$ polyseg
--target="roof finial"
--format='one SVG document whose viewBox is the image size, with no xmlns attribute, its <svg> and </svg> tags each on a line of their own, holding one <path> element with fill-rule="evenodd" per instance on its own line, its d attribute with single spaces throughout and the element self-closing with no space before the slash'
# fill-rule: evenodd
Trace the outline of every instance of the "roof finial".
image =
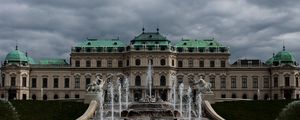
<svg viewBox="0 0 300 120">
<path fill-rule="evenodd" d="M 145 29 L 143 26 L 142 31 L 144 34 Z"/>
<path fill-rule="evenodd" d="M 157 30 L 157 33 L 159 33 L 159 28 L 155 29 Z"/>
<path fill-rule="evenodd" d="M 285 44 L 283 39 L 283 51 L 285 51 Z"/>
<path fill-rule="evenodd" d="M 275 55 L 275 53 L 273 53 L 273 58 Z"/>
<path fill-rule="evenodd" d="M 16 50 L 18 50 L 18 40 L 16 40 Z"/>
<path fill-rule="evenodd" d="M 28 52 L 26 50 L 25 54 L 27 58 L 28 56 Z"/>
</svg>

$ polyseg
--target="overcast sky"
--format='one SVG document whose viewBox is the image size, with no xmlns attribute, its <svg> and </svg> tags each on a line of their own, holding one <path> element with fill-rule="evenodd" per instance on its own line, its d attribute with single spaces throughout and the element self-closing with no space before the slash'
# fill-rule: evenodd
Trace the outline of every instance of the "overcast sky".
<svg viewBox="0 0 300 120">
<path fill-rule="evenodd" d="M 69 58 L 70 48 L 88 37 L 107 38 L 119 38 L 126 43 L 142 32 L 143 25 L 147 31 L 155 31 L 158 25 L 160 29 L 160 32 L 170 40 L 175 42 L 183 38 L 201 39 L 210 38 L 214 38 L 219 41 L 224 45 L 230 47 L 231 55 L 231 63 L 239 58 L 257 58 L 264 61 L 271 57 L 272 53 L 276 53 L 282 50 L 282 44 L 284 39 L 287 50 L 294 53 L 298 61 L 300 60 L 300 7 L 299 0 L 264 0 L 224 0 L 47 0 L 0 0 L 0 59 L 3 60 L 8 52 L 14 49 L 17 41 L 21 50 L 26 51 L 35 59 L 48 58 Z"/>
</svg>

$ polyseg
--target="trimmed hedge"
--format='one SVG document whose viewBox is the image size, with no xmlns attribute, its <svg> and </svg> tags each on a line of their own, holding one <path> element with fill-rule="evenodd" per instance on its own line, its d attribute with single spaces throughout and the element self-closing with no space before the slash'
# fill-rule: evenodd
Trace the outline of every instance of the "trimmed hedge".
<svg viewBox="0 0 300 120">
<path fill-rule="evenodd" d="M 217 113 L 221 116 L 227 120 L 275 120 L 279 115 L 279 114 L 282 110 L 288 103 L 293 102 L 290 100 L 272 100 L 270 101 L 238 101 L 222 102 L 214 104 L 212 106 Z"/>
<path fill-rule="evenodd" d="M 62 101 L 11 101 L 11 102 L 16 109 L 17 112 L 19 116 L 20 120 L 73 120 L 79 117 L 84 113 L 88 106 L 88 104 L 83 104 L 82 102 Z M 1 120 L 11 120 L 11 118 L 12 112 L 7 108 L 5 104 L 0 104 L 0 116 Z"/>
</svg>

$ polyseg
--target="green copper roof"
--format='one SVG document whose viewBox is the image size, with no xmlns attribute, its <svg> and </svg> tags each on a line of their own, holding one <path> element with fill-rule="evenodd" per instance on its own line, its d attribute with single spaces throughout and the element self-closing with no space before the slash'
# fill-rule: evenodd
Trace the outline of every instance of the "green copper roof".
<svg viewBox="0 0 300 120">
<path fill-rule="evenodd" d="M 34 59 L 28 56 L 27 59 L 28 59 L 28 63 L 31 64 L 37 64 L 34 60 Z"/>
<path fill-rule="evenodd" d="M 28 62 L 28 60 L 26 56 L 22 51 L 18 50 L 13 50 L 15 51 L 10 51 L 12 52 L 8 53 L 5 59 L 5 61 L 12 62 Z"/>
<path fill-rule="evenodd" d="M 131 41 L 131 44 L 139 46 L 140 45 L 146 45 L 148 46 L 160 44 L 158 45 L 169 45 L 170 43 L 170 41 L 163 36 L 158 32 L 144 32 L 142 33 L 136 37 Z"/>
<path fill-rule="evenodd" d="M 117 39 L 88 39 L 80 43 L 76 46 L 74 47 L 125 47 L 124 43 Z"/>
<path fill-rule="evenodd" d="M 141 41 L 156 40 L 154 41 L 160 40 L 164 41 L 167 40 L 166 37 L 162 36 L 159 32 L 144 32 L 138 36 L 133 39 L 137 41 Z"/>
<path fill-rule="evenodd" d="M 275 63 L 279 65 L 280 64 L 292 64 L 296 65 L 296 60 L 294 55 L 290 52 L 284 50 L 277 53 L 277 54 L 268 60 L 266 62 L 267 65 L 275 64 Z"/>
<path fill-rule="evenodd" d="M 278 53 L 277 53 L 274 58 L 274 61 L 296 61 L 294 55 L 291 53 L 287 51 L 282 51 Z"/>
<path fill-rule="evenodd" d="M 43 59 L 45 60 L 41 60 L 40 59 L 39 64 L 44 65 L 64 65 L 69 64 L 64 60 L 66 59 Z"/>
<path fill-rule="evenodd" d="M 174 46 L 179 47 L 225 47 L 216 41 L 217 40 L 212 39 L 198 40 L 184 39 L 182 40 L 175 44 L 177 45 Z"/>
<path fill-rule="evenodd" d="M 272 58 L 268 59 L 266 62 L 267 65 L 272 65 L 274 60 L 273 56 Z"/>
</svg>

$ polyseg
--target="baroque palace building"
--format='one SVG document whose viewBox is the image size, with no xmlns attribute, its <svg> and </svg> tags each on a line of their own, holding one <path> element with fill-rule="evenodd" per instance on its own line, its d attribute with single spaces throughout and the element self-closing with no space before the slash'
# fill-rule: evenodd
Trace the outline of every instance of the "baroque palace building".
<svg viewBox="0 0 300 120">
<path fill-rule="evenodd" d="M 177 76 L 177 83 L 184 83 L 185 87 L 189 86 L 192 80 L 202 77 L 205 81 L 210 82 L 216 98 L 225 98 L 262 99 L 298 99 L 300 94 L 299 79 L 299 68 L 297 63 L 293 54 L 283 49 L 265 62 L 258 59 L 240 59 L 232 64 L 229 63 L 230 52 L 228 47 L 224 46 L 214 39 L 205 39 L 201 40 L 195 39 L 184 39 L 174 44 L 165 37 L 160 34 L 158 28 L 156 32 L 144 32 L 144 28 L 142 33 L 131 40 L 129 45 L 118 39 L 87 39 L 72 48 L 69 63 L 64 59 L 45 59 L 37 62 L 28 55 L 17 48 L 9 53 L 7 55 L 1 67 L 1 82 L 0 92 L 1 98 L 12 99 L 29 99 L 38 100 L 61 99 L 76 98 L 83 99 L 86 93 L 87 85 L 98 76 L 105 80 L 117 80 L 117 76 L 120 72 L 123 76 L 128 76 L 130 86 L 131 98 L 138 100 L 143 97 L 148 89 L 146 80 L 148 63 L 152 64 L 153 70 L 153 93 L 164 100 L 168 99 L 173 80 L 171 76 Z M 116 76 L 108 77 L 114 73 Z"/>
</svg>

